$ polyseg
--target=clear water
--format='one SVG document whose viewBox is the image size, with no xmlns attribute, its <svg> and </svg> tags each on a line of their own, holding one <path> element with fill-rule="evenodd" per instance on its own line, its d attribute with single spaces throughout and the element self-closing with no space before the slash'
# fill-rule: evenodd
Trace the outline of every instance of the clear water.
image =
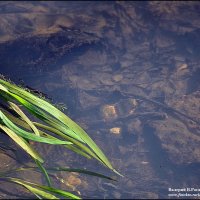
<svg viewBox="0 0 200 200">
<path fill-rule="evenodd" d="M 200 163 L 200 97 L 200 6 L 199 2 L 77 2 L 65 2 L 0 2 L 0 59 L 0 72 L 15 82 L 29 86 L 46 94 L 56 103 L 65 103 L 68 108 L 65 112 L 74 120 L 80 124 L 103 150 L 116 169 L 123 174 L 124 178 L 119 177 L 117 182 L 111 182 L 92 177 L 74 175 L 82 181 L 73 188 L 69 186 L 69 174 L 57 174 L 56 185 L 66 190 L 73 189 L 75 193 L 80 192 L 83 198 L 175 198 L 168 196 L 179 192 L 170 192 L 168 188 L 177 189 L 191 188 L 200 189 Z M 38 149 L 48 158 L 46 164 L 76 167 L 83 167 L 109 175 L 113 174 L 95 161 L 87 160 L 60 148 L 40 147 L 38 144 Z M 5 198 L 13 197 L 18 198 L 17 194 L 23 190 L 9 185 L 11 191 L 4 193 L 8 185 L 1 183 L 1 196 Z M 18 160 L 17 165 L 30 160 L 21 152 L 17 156 Z M 23 173 L 21 177 L 40 180 L 39 176 Z M 59 31 L 65 31 L 61 37 L 56 36 Z M 199 192 L 191 191 L 190 194 L 198 195 Z M 66 41 L 65 34 L 70 38 Z M 54 39 L 50 38 L 54 34 Z"/>
</svg>

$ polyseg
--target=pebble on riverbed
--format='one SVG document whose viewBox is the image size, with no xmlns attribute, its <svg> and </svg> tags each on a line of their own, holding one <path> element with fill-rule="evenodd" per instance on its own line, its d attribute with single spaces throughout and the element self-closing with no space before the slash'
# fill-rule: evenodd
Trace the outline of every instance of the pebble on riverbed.
<svg viewBox="0 0 200 200">
<path fill-rule="evenodd" d="M 123 75 L 122 74 L 118 74 L 116 75 L 115 75 L 111 78 L 116 82 L 118 82 L 122 80 L 123 79 Z"/>
<path fill-rule="evenodd" d="M 71 175 L 67 178 L 66 182 L 67 180 L 68 184 L 73 186 L 77 186 L 81 184 L 81 179 L 73 175 Z"/>
<path fill-rule="evenodd" d="M 114 127 L 110 129 L 110 133 L 111 133 L 115 135 L 120 135 L 121 133 L 121 128 L 119 127 Z"/>
<path fill-rule="evenodd" d="M 114 105 L 106 105 L 104 106 L 103 106 L 102 110 L 103 116 L 105 121 L 110 120 L 117 118 L 117 113 Z"/>
</svg>

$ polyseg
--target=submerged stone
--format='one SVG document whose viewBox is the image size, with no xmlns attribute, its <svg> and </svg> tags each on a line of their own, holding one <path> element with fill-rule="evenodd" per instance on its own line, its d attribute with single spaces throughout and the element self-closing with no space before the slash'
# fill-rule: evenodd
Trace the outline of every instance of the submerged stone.
<svg viewBox="0 0 200 200">
<path fill-rule="evenodd" d="M 190 132 L 185 124 L 178 120 L 174 118 L 168 118 L 164 121 L 155 121 L 151 122 L 151 126 L 155 128 L 155 130 L 154 134 L 159 138 L 162 148 L 166 151 L 168 155 L 170 160 L 175 164 L 186 164 L 200 162 L 200 151 L 199 147 L 200 143 L 200 136 L 195 134 L 195 133 Z"/>
<path fill-rule="evenodd" d="M 6 170 L 7 170 L 15 165 L 16 165 L 16 161 L 10 156 L 2 152 L 0 152 L 0 159 L 1 161 L 0 166 L 0 170 L 3 170 L 1 171 Z"/>
<path fill-rule="evenodd" d="M 120 135 L 121 133 L 121 128 L 119 127 L 114 127 L 110 129 L 110 133 L 111 133 L 115 135 Z"/>
<path fill-rule="evenodd" d="M 36 67 L 48 67 L 48 69 L 60 59 L 67 55 L 75 49 L 77 48 L 79 52 L 75 53 L 81 53 L 81 47 L 86 47 L 91 45 L 100 41 L 98 37 L 93 34 L 84 32 L 80 30 L 74 29 L 65 28 L 61 27 L 60 30 L 55 33 L 32 35 L 33 34 L 28 34 L 15 39 L 16 40 L 11 40 L 0 44 L 0 59 L 1 61 L 0 66 L 6 66 L 8 71 L 16 66 L 23 68 L 24 71 L 28 68 L 34 68 L 39 69 Z M 9 59 L 12 58 L 12 61 Z"/>
</svg>

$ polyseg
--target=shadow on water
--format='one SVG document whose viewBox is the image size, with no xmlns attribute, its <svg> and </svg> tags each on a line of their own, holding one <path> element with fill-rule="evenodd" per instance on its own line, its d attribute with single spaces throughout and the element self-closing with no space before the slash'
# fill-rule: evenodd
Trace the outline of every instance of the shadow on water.
<svg viewBox="0 0 200 200">
<path fill-rule="evenodd" d="M 1 134 L 0 138 L 2 142 L 3 141 L 7 141 L 5 142 L 0 143 L 0 152 L 4 153 L 5 154 L 12 160 L 14 160 L 20 164 L 24 164 L 30 159 L 28 155 L 24 153 L 24 152 L 21 148 L 17 148 L 19 147 L 5 134 Z"/>
<path fill-rule="evenodd" d="M 25 196 L 25 195 L 10 191 L 0 188 L 0 193 L 2 193 L 6 195 L 10 198 L 25 199 L 30 198 L 28 199 L 33 198 L 34 200 L 34 196 L 31 197 L 30 195 Z"/>
<path fill-rule="evenodd" d="M 199 81 L 200 73 L 200 69 L 196 69 L 190 76 L 190 77 L 188 81 L 188 85 L 187 94 L 191 94 L 191 93 L 199 90 L 200 88 Z"/>
<path fill-rule="evenodd" d="M 103 46 L 99 38 L 90 33 L 82 32 L 78 30 L 65 29 L 53 34 L 47 35 L 23 37 L 24 36 L 20 37 L 15 40 L 6 42 L 0 44 L 0 60 L 2 61 L 0 65 L 1 69 L 1 73 L 7 76 L 12 76 L 14 74 L 20 77 L 20 75 L 24 75 L 24 71 L 26 71 L 26 76 L 32 77 L 34 72 L 34 76 L 43 75 L 50 72 L 60 70 L 63 64 L 69 63 L 73 61 L 90 49 L 101 50 Z M 12 60 L 9 59 L 12 58 Z"/>
<path fill-rule="evenodd" d="M 199 181 L 198 178 L 200 174 L 200 163 L 182 164 L 175 164 L 170 160 L 168 155 L 166 151 L 163 149 L 159 140 L 158 137 L 155 136 L 154 132 L 155 130 L 151 127 L 149 125 L 145 125 L 143 132 L 145 140 L 145 145 L 147 145 L 147 149 L 149 150 L 149 157 L 151 161 L 153 168 L 160 178 L 170 183 L 170 187 L 174 188 L 178 188 L 178 187 L 182 188 L 191 186 L 190 184 L 194 185 L 198 185 Z M 187 183 L 185 182 L 188 181 Z"/>
</svg>

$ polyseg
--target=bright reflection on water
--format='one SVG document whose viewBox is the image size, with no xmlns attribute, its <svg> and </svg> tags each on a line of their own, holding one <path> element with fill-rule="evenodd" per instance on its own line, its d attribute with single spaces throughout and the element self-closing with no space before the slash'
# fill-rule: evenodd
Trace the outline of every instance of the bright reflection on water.
<svg viewBox="0 0 200 200">
<path fill-rule="evenodd" d="M 65 112 L 74 120 L 80 124 L 103 150 L 116 169 L 126 177 L 119 178 L 117 182 L 111 182 L 101 179 L 81 175 L 62 173 L 56 175 L 56 186 L 69 190 L 79 191 L 84 198 L 168 198 L 168 188 L 199 188 L 200 166 L 200 114 L 200 59 L 200 2 L 151 2 L 9 2 L 0 2 L 0 72 L 16 82 L 27 85 L 48 95 L 56 103 L 65 103 L 68 108 Z M 47 163 L 52 166 L 58 165 L 62 166 L 81 167 L 111 175 L 110 171 L 106 169 L 95 161 L 87 160 L 62 148 L 37 145 L 38 149 L 48 158 Z M 41 180 L 40 176 L 25 173 L 20 176 L 34 181 Z M 9 193 L 4 196 L 4 191 L 7 185 L 2 183 L 0 197 L 14 197 Z M 22 193 L 22 189 L 9 186 L 12 193 Z M 24 162 L 21 151 L 17 157 L 22 163 L 31 161 L 26 157 Z M 10 161 L 7 165 L 12 166 L 14 161 Z M 1 160 L 6 159 L 1 152 Z"/>
</svg>

